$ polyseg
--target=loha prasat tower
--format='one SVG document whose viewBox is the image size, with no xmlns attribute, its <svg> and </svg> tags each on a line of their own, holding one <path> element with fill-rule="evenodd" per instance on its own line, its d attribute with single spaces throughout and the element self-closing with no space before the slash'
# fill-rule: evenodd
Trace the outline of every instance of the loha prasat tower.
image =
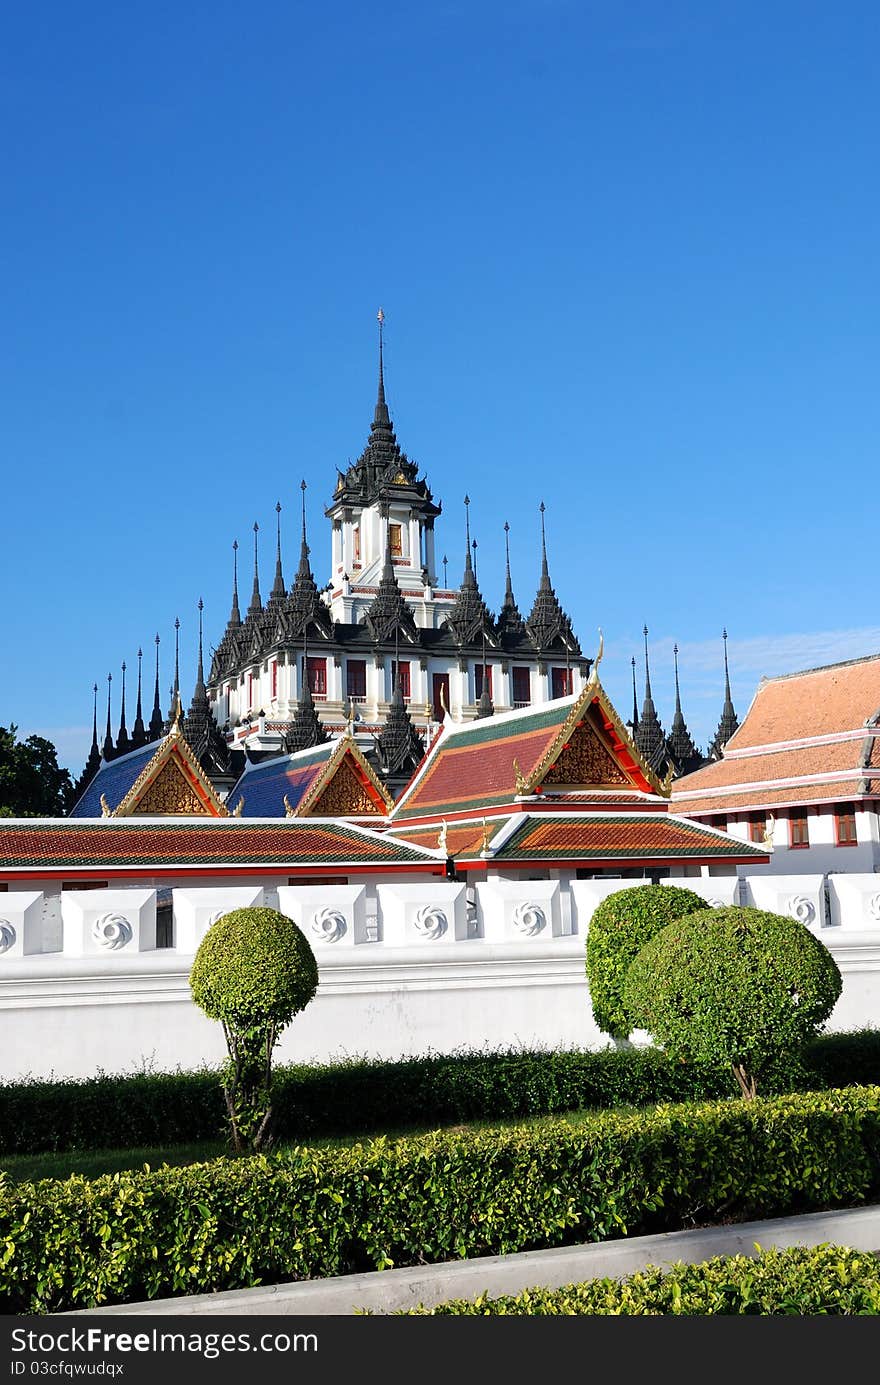
<svg viewBox="0 0 880 1385">
<path fill-rule="evenodd" d="M 277 505 L 274 581 L 266 601 L 261 597 L 257 525 L 254 529 L 252 593 L 244 616 L 239 603 L 238 544 L 234 545 L 233 595 L 229 621 L 214 653 L 206 687 L 211 713 L 232 747 L 257 756 L 304 748 L 304 741 L 349 729 L 382 771 L 404 778 L 418 763 L 427 736 L 446 713 L 462 721 L 517 707 L 536 705 L 581 690 L 591 669 L 551 584 L 541 503 L 539 581 L 530 613 L 523 618 L 513 596 L 508 552 L 506 586 L 496 619 L 478 587 L 468 499 L 465 495 L 461 586 L 452 588 L 438 578 L 435 524 L 441 512 L 423 475 L 399 445 L 385 396 L 384 314 L 379 310 L 377 399 L 366 445 L 355 463 L 339 471 L 325 516 L 330 525 L 329 569 L 313 563 L 307 535 L 306 482 L 301 482 L 300 556 L 289 588 L 282 568 L 281 507 Z"/>
</svg>

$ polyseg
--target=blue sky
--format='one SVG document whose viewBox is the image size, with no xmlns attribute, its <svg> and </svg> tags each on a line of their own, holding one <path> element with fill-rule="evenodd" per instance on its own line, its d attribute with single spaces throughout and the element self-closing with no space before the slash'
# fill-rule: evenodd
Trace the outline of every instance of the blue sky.
<svg viewBox="0 0 880 1385">
<path fill-rule="evenodd" d="M 180 616 L 184 688 L 194 681 L 198 597 L 204 598 L 207 641 L 219 641 L 229 611 L 232 539 L 246 545 L 259 521 L 263 594 L 271 584 L 275 500 L 281 499 L 286 577 L 293 577 L 300 478 L 306 478 L 312 558 L 319 582 L 329 577 L 329 527 L 323 517 L 337 472 L 363 448 L 374 403 L 376 308 L 386 310 L 387 392 L 399 438 L 444 505 L 436 536 L 454 578 L 463 566 L 464 493 L 469 491 L 481 589 L 496 611 L 503 592 L 503 520 L 509 519 L 515 595 L 528 609 L 539 579 L 539 500 L 545 500 L 552 580 L 587 653 L 605 631 L 604 683 L 625 716 L 631 707 L 630 660 L 650 626 L 654 696 L 666 727 L 672 716 L 672 643 L 679 641 L 685 717 L 704 745 L 722 710 L 721 627 L 728 626 L 734 702 L 743 716 L 759 677 L 880 650 L 875 574 L 878 405 L 880 7 L 861 3 L 536 0 L 361 4 L 56 4 L 36 2 L 7 12 L 0 58 L 0 308 L 0 438 L 5 504 L 0 722 L 55 739 L 62 761 L 78 773 L 90 743 L 91 686 L 147 650 L 161 634 L 163 698 L 170 682 L 174 616 Z"/>
</svg>

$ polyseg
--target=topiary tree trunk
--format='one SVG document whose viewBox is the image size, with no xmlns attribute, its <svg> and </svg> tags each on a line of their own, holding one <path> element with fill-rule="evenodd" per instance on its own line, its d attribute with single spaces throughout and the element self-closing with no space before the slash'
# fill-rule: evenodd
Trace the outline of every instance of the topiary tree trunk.
<svg viewBox="0 0 880 1385">
<path fill-rule="evenodd" d="M 192 998 L 209 1017 L 221 1021 L 229 1057 L 223 1072 L 223 1090 L 230 1126 L 230 1139 L 236 1154 L 266 1152 L 274 1141 L 272 1114 L 272 1053 L 283 1028 L 313 998 L 319 981 L 316 960 L 307 939 L 292 920 L 273 909 L 257 907 L 232 911 L 214 922 L 199 946 L 190 975 Z"/>
</svg>

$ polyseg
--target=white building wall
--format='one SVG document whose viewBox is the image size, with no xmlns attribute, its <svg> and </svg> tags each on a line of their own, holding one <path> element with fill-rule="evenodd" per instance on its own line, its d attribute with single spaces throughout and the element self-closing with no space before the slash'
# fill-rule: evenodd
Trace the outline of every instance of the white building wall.
<svg viewBox="0 0 880 1385">
<path fill-rule="evenodd" d="M 312 943 L 321 976 L 316 998 L 285 1032 L 277 1053 L 280 1061 L 332 1061 L 354 1056 L 387 1057 L 499 1047 L 600 1047 L 607 1041 L 592 1021 L 584 967 L 586 938 L 592 910 L 608 894 L 637 884 L 631 880 L 578 881 L 562 878 L 515 881 L 494 877 L 468 887 L 457 882 L 353 879 L 341 886 L 228 885 L 219 880 L 173 890 L 176 947 L 156 948 L 154 891 L 142 888 L 70 892 L 10 891 L 0 899 L 0 1080 L 132 1071 L 148 1066 L 160 1071 L 219 1062 L 225 1055 L 221 1029 L 191 1003 L 188 979 L 195 947 L 218 910 L 263 902 L 292 916 Z M 670 879 L 722 904 L 732 901 L 738 888 L 747 902 L 800 917 L 827 944 L 841 969 L 845 987 L 829 1023 L 833 1030 L 874 1024 L 880 1011 L 880 882 L 874 874 L 860 877 L 731 877 Z"/>
</svg>

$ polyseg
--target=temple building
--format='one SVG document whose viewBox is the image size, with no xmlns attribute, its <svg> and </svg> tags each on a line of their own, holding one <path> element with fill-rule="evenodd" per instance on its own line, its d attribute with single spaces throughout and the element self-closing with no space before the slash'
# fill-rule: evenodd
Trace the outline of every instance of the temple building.
<svg viewBox="0 0 880 1385">
<path fill-rule="evenodd" d="M 880 656 L 872 656 L 761 680 L 742 725 L 737 724 L 730 699 L 729 681 L 718 739 L 724 738 L 723 755 L 672 785 L 670 810 L 723 830 L 738 839 L 774 847 L 769 869 L 781 874 L 869 872 L 880 870 Z"/>
<path fill-rule="evenodd" d="M 465 721 L 499 710 L 542 704 L 583 688 L 590 668 L 550 581 L 542 502 L 540 578 L 529 615 L 521 616 L 512 589 L 508 548 L 506 587 L 497 619 L 488 606 L 477 583 L 466 496 L 461 586 L 451 589 L 438 579 L 434 529 L 440 510 L 424 477 L 398 444 L 386 401 L 380 312 L 378 394 L 368 441 L 357 462 L 338 474 L 326 517 L 330 522 L 329 579 L 320 587 L 313 570 L 306 529 L 305 486 L 302 482 L 302 524 L 298 566 L 289 590 L 283 577 L 279 512 L 274 580 L 267 601 L 262 601 L 255 525 L 253 588 L 244 616 L 239 601 L 236 546 L 230 618 L 214 654 L 206 687 L 211 712 L 233 747 L 259 753 L 303 750 L 311 744 L 315 717 L 322 734 L 340 732 L 347 726 L 382 774 L 404 783 L 420 761 L 427 741 L 448 712 Z"/>
</svg>

